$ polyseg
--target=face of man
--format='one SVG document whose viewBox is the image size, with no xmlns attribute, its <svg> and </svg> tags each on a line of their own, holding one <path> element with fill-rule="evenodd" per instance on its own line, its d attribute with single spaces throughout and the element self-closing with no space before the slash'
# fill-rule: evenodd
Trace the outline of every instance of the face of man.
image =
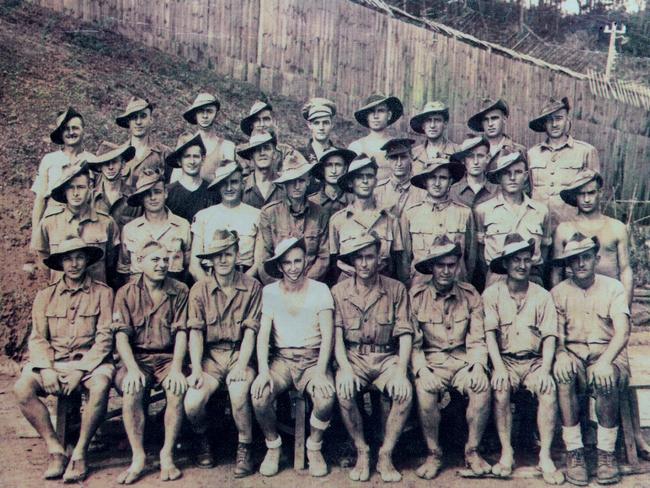
<svg viewBox="0 0 650 488">
<path fill-rule="evenodd" d="M 87 268 L 88 258 L 85 252 L 81 251 L 73 251 L 64 255 L 61 261 L 61 263 L 65 277 L 70 280 L 74 281 L 78 281 L 82 279 Z"/>
<path fill-rule="evenodd" d="M 264 131 L 274 127 L 274 123 L 273 114 L 271 110 L 265 109 L 258 113 L 254 119 L 253 124 L 253 131 L 256 132 Z"/>
<path fill-rule="evenodd" d="M 432 269 L 433 282 L 436 288 L 442 290 L 451 288 L 454 283 L 459 261 L 459 257 L 452 255 L 448 255 L 439 259 L 433 264 Z"/>
<path fill-rule="evenodd" d="M 83 120 L 79 117 L 73 117 L 65 124 L 62 135 L 62 138 L 65 146 L 71 147 L 75 147 L 79 145 L 83 142 L 84 128 Z"/>
<path fill-rule="evenodd" d="M 148 248 L 149 253 L 144 256 L 139 256 L 138 261 L 141 269 L 144 275 L 152 281 L 158 282 L 165 279 L 169 266 L 169 258 L 165 249 L 161 248 L 157 248 L 153 250 Z"/>
<path fill-rule="evenodd" d="M 393 176 L 399 179 L 408 177 L 411 173 L 412 161 L 410 153 L 403 153 L 390 157 L 389 160 Z"/>
<path fill-rule="evenodd" d="M 300 248 L 293 248 L 286 253 L 281 259 L 280 266 L 284 279 L 285 279 L 291 282 L 297 282 L 301 277 L 305 267 L 305 252 Z"/>
<path fill-rule="evenodd" d="M 379 131 L 385 129 L 388 125 L 388 123 L 392 115 L 392 113 L 386 104 L 382 103 L 371 110 L 368 114 L 368 125 L 371 130 Z"/>
<path fill-rule="evenodd" d="M 153 120 L 151 111 L 150 107 L 130 115 L 132 116 L 129 119 L 129 129 L 132 136 L 137 137 L 145 137 L 149 133 Z"/>
<path fill-rule="evenodd" d="M 504 266 L 510 279 L 517 281 L 529 281 L 530 272 L 532 267 L 532 251 L 526 250 L 517 253 L 505 259 L 504 260 Z"/>
<path fill-rule="evenodd" d="M 573 257 L 568 260 L 568 265 L 572 271 L 575 278 L 581 281 L 588 281 L 592 279 L 595 273 L 596 265 L 598 264 L 599 258 L 594 248 Z"/>
<path fill-rule="evenodd" d="M 433 114 L 425 119 L 422 125 L 422 128 L 427 139 L 432 140 L 436 140 L 443 136 L 445 130 L 447 126 L 447 122 L 442 114 Z"/>
<path fill-rule="evenodd" d="M 342 156 L 335 155 L 330 157 L 324 162 L 323 167 L 323 172 L 325 179 L 326 183 L 334 185 L 337 181 L 339 177 L 346 173 L 346 166 L 345 161 Z"/>
<path fill-rule="evenodd" d="M 450 170 L 445 166 L 434 171 L 426 180 L 427 191 L 430 196 L 436 199 L 441 199 L 446 197 L 452 184 L 452 180 Z"/>
<path fill-rule="evenodd" d="M 197 123 L 201 128 L 206 129 L 210 127 L 213 124 L 217 114 L 217 109 L 215 105 L 207 105 L 196 110 L 195 115 Z"/>
<path fill-rule="evenodd" d="M 241 171 L 236 171 L 219 184 L 219 191 L 222 201 L 223 202 L 235 206 L 241 202 L 243 187 L 243 176 Z"/>
<path fill-rule="evenodd" d="M 522 192 L 528 175 L 526 165 L 522 160 L 509 166 L 500 172 L 499 177 L 502 191 L 513 195 Z"/>
<path fill-rule="evenodd" d="M 322 116 L 314 119 L 308 122 L 308 126 L 311 133 L 312 138 L 317 141 L 323 143 L 327 142 L 329 138 L 332 128 L 332 118 L 329 116 Z"/>
<path fill-rule="evenodd" d="M 217 276 L 229 276 L 234 271 L 238 252 L 237 245 L 233 245 L 218 254 L 214 255 L 211 260 L 213 265 L 213 269 Z"/>
<path fill-rule="evenodd" d="M 309 182 L 309 176 L 303 176 L 291 180 L 284 183 L 287 195 L 290 199 L 295 200 L 303 200 L 306 194 L 307 189 Z"/>
<path fill-rule="evenodd" d="M 464 157 L 464 162 L 467 173 L 474 177 L 479 177 L 484 174 L 487 165 L 489 161 L 489 148 L 483 144 L 470 151 L 468 155 Z"/>
<path fill-rule="evenodd" d="M 257 169 L 266 169 L 270 167 L 272 163 L 273 157 L 275 150 L 275 146 L 270 142 L 269 142 L 255 148 L 252 153 L 252 159 Z"/>
<path fill-rule="evenodd" d="M 597 181 L 591 181 L 591 182 L 581 187 L 576 194 L 576 201 L 580 213 L 589 214 L 599 209 L 599 206 L 601 193 L 600 186 Z"/>
<path fill-rule="evenodd" d="M 568 113 L 566 109 L 561 109 L 546 117 L 545 126 L 547 135 L 549 139 L 555 139 L 563 137 L 568 132 L 569 122 Z"/>
<path fill-rule="evenodd" d="M 487 137 L 491 139 L 501 136 L 504 132 L 506 119 L 505 114 L 500 110 L 496 109 L 490 111 L 485 114 L 482 123 L 484 132 Z"/>
<path fill-rule="evenodd" d="M 181 160 L 181 167 L 183 172 L 189 176 L 198 176 L 200 172 L 201 166 L 203 162 L 203 155 L 199 146 L 189 146 L 183 153 Z"/>
<path fill-rule="evenodd" d="M 367 279 L 376 275 L 379 264 L 379 257 L 378 250 L 376 245 L 370 245 L 358 251 L 354 254 L 353 263 L 357 276 L 362 279 Z"/>
<path fill-rule="evenodd" d="M 145 192 L 143 199 L 143 205 L 145 210 L 153 213 L 158 212 L 164 209 L 165 203 L 167 196 L 167 192 L 164 185 L 163 181 L 158 181 L 152 188 Z"/>
<path fill-rule="evenodd" d="M 352 187 L 354 195 L 360 198 L 370 198 L 373 194 L 377 181 L 375 168 L 370 167 L 365 167 L 355 173 L 352 179 Z"/>
<path fill-rule="evenodd" d="M 65 193 L 68 206 L 74 209 L 79 209 L 89 201 L 89 198 L 91 189 L 89 176 L 85 174 L 82 174 L 75 177 L 70 181 L 66 185 Z"/>
<path fill-rule="evenodd" d="M 121 157 L 118 157 L 101 165 L 101 173 L 103 177 L 110 181 L 112 181 L 119 177 L 121 174 L 123 166 L 123 161 Z"/>
</svg>

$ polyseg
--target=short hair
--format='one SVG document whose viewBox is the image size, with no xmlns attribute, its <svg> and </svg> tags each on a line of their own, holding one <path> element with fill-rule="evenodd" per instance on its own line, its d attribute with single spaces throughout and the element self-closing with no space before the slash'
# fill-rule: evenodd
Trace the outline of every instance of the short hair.
<svg viewBox="0 0 650 488">
<path fill-rule="evenodd" d="M 163 245 L 160 242 L 152 240 L 148 240 L 138 249 L 137 256 L 139 258 L 143 258 L 152 252 L 155 252 L 155 250 L 161 250 L 165 249 Z"/>
</svg>

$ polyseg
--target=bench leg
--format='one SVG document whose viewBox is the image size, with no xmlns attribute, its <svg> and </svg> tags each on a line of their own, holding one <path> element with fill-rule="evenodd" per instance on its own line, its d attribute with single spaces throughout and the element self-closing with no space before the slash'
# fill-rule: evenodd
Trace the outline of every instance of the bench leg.
<svg viewBox="0 0 650 488">
<path fill-rule="evenodd" d="M 57 436 L 63 448 L 67 450 L 68 436 L 68 424 L 70 407 L 70 403 L 68 399 L 59 396 L 56 401 L 56 424 L 55 428 Z"/>
<path fill-rule="evenodd" d="M 620 411 L 621 427 L 627 463 L 632 466 L 635 466 L 639 464 L 634 431 L 634 429 L 632 417 L 634 414 L 631 403 L 632 401 L 631 395 L 636 393 L 626 388 L 620 392 Z"/>
<path fill-rule="evenodd" d="M 306 467 L 306 432 L 307 410 L 307 401 L 303 395 L 297 395 L 292 399 L 294 400 L 295 416 L 294 441 L 294 470 L 304 470 Z"/>
</svg>

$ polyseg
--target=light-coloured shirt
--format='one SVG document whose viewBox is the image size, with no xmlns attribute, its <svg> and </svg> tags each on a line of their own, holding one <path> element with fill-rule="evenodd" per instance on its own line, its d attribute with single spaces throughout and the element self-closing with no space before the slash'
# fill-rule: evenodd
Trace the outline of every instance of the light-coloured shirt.
<svg viewBox="0 0 650 488">
<path fill-rule="evenodd" d="M 71 159 L 68 155 L 61 150 L 45 154 L 39 165 L 37 174 L 32 185 L 31 190 L 36 194 L 42 196 L 48 196 L 55 185 L 61 177 L 64 169 L 74 162 L 86 160 L 93 155 L 85 150 Z"/>
<path fill-rule="evenodd" d="M 378 166 L 377 178 L 381 180 L 390 176 L 391 171 L 391 167 L 390 163 L 386 157 L 386 152 L 380 148 L 392 138 L 388 134 L 384 134 L 382 138 L 378 138 L 370 135 L 360 138 L 352 142 L 347 148 L 358 154 L 364 153 L 370 157 L 374 157 Z"/>
<path fill-rule="evenodd" d="M 411 184 L 409 180 L 404 183 L 399 183 L 391 177 L 378 182 L 374 191 L 374 195 L 378 206 L 381 208 L 385 208 L 390 210 L 398 217 L 402 214 L 403 210 L 424 200 L 427 195 L 426 191 Z"/>
<path fill-rule="evenodd" d="M 417 173 L 423 170 L 431 160 L 439 158 L 449 158 L 451 155 L 460 150 L 460 145 L 457 144 L 444 137 L 441 144 L 436 145 L 435 149 L 431 150 L 431 144 L 427 139 L 422 143 L 417 145 L 412 149 L 413 163 L 413 174 Z"/>
</svg>

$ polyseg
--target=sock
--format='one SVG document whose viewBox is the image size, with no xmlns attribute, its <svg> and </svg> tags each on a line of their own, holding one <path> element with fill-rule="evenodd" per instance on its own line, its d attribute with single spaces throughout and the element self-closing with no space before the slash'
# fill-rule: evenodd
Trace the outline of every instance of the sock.
<svg viewBox="0 0 650 488">
<path fill-rule="evenodd" d="M 251 444 L 252 442 L 249 436 L 243 434 L 239 434 L 238 437 L 238 442 L 241 444 Z"/>
<path fill-rule="evenodd" d="M 310 419 L 310 425 L 315 428 L 321 430 L 325 430 L 329 427 L 330 423 L 330 421 L 325 421 L 318 419 L 314 413 L 312 412 Z"/>
<path fill-rule="evenodd" d="M 603 427 L 599 424 L 597 428 L 597 448 L 604 451 L 609 452 L 614 452 L 618 433 L 618 427 L 608 428 Z"/>
<path fill-rule="evenodd" d="M 582 448 L 584 447 L 582 440 L 582 437 L 580 424 L 569 427 L 562 426 L 562 435 L 567 451 L 570 451 Z"/>
<path fill-rule="evenodd" d="M 311 437 L 311 436 L 307 438 L 306 442 L 306 446 L 307 450 L 314 451 L 320 451 L 322 447 L 322 441 L 318 442 L 313 441 Z"/>
<path fill-rule="evenodd" d="M 282 440 L 280 436 L 277 437 L 277 438 L 273 440 L 269 440 L 267 439 L 265 440 L 266 446 L 268 449 L 275 449 L 280 448 L 282 444 Z"/>
</svg>

